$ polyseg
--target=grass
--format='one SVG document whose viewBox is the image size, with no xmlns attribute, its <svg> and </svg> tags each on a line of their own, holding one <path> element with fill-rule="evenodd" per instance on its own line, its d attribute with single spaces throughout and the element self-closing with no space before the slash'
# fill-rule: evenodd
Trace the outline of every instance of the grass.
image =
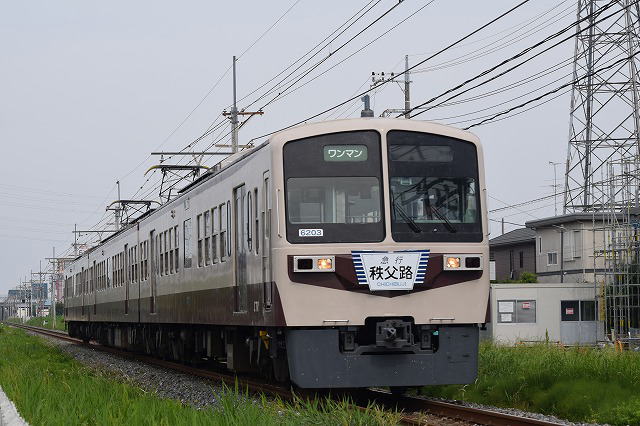
<svg viewBox="0 0 640 426">
<path fill-rule="evenodd" d="M 81 364 L 37 337 L 28 335 L 21 331 L 0 324 L 0 384 L 26 421 L 32 425 L 119 425 L 123 424 L 160 425 L 294 425 L 303 424 L 326 425 L 379 425 L 398 424 L 399 414 L 371 407 L 365 410 L 354 409 L 347 401 L 309 401 L 298 400 L 292 403 L 270 400 L 264 397 L 250 397 L 235 389 L 225 389 L 216 393 L 219 404 L 215 408 L 195 409 L 173 400 L 163 399 L 121 380 L 114 379 L 112 374 L 97 372 Z"/>
<path fill-rule="evenodd" d="M 52 329 L 52 321 L 50 315 L 45 317 L 33 317 L 26 322 L 27 325 L 29 325 Z M 66 331 L 65 327 L 64 316 L 58 314 L 56 317 L 55 330 Z M 18 318 L 9 318 L 7 322 L 22 323 L 22 319 Z"/>
<path fill-rule="evenodd" d="M 628 352 L 619 353 L 611 349 L 573 348 L 569 349 L 543 344 L 531 346 L 505 347 L 483 342 L 480 347 L 479 374 L 475 383 L 462 386 L 457 385 L 428 387 L 421 390 L 421 394 L 506 407 L 511 407 L 553 415 L 573 421 L 584 421 L 604 423 L 615 425 L 640 424 L 640 353 Z"/>
<path fill-rule="evenodd" d="M 35 326 L 52 329 L 52 320 L 50 315 L 46 317 L 34 317 L 30 319 L 27 323 L 29 325 Z M 65 331 L 65 326 L 64 317 L 61 315 L 56 315 L 55 328 L 56 330 Z"/>
</svg>

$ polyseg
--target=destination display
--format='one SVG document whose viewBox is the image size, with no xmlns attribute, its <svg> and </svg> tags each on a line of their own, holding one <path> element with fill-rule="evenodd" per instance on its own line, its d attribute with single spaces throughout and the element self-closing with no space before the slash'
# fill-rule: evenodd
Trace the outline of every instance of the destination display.
<svg viewBox="0 0 640 426">
<path fill-rule="evenodd" d="M 331 162 L 355 162 L 366 161 L 368 157 L 367 145 L 328 145 L 323 147 L 323 153 L 324 161 Z"/>
<path fill-rule="evenodd" d="M 424 283 L 429 256 L 429 250 L 413 251 L 376 252 L 372 251 L 352 251 L 352 257 L 359 284 L 368 286 L 371 291 L 390 290 L 412 290 L 415 285 Z"/>
</svg>

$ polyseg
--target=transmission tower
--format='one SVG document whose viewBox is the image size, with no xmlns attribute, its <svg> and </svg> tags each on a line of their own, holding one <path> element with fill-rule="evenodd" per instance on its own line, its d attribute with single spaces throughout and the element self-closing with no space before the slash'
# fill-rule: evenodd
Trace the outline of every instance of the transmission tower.
<svg viewBox="0 0 640 426">
<path fill-rule="evenodd" d="M 564 213 L 579 212 L 591 212 L 624 208 L 631 200 L 637 204 L 638 192 L 638 181 L 633 185 L 610 185 L 611 181 L 631 172 L 637 177 L 640 169 L 639 152 L 639 68 L 640 55 L 635 55 L 640 51 L 639 24 L 640 10 L 636 0 L 578 0 L 577 19 L 580 23 L 577 29 L 575 45 L 573 78 L 579 82 L 573 84 L 570 112 L 570 131 L 566 167 L 564 203 Z M 631 158 L 633 165 L 625 170 L 614 168 L 622 159 L 627 166 Z M 617 62 L 617 65 L 605 71 L 594 74 L 594 71 Z M 615 12 L 610 18 L 603 18 Z"/>
</svg>

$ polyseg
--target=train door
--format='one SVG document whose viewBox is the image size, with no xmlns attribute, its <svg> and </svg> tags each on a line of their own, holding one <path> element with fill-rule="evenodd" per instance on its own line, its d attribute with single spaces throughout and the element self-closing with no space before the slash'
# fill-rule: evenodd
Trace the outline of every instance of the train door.
<svg viewBox="0 0 640 426">
<path fill-rule="evenodd" d="M 151 296 L 150 299 L 150 313 L 156 313 L 156 275 L 157 271 L 156 266 L 156 251 L 157 253 L 155 230 L 151 230 L 149 236 L 150 249 L 149 258 L 150 263 L 149 270 L 149 280 Z"/>
<path fill-rule="evenodd" d="M 262 239 L 261 243 L 262 247 L 262 272 L 263 294 L 263 303 L 264 309 L 270 309 L 272 305 L 272 287 L 271 264 L 271 189 L 270 172 L 266 171 L 263 175 L 263 179 L 261 220 L 262 226 L 261 233 Z M 259 201 L 256 198 L 256 203 Z"/>
<path fill-rule="evenodd" d="M 124 258 L 124 281 L 125 291 L 124 312 L 126 316 L 129 312 L 129 295 L 130 291 L 129 286 L 131 281 L 130 278 L 129 257 L 128 248 L 128 244 L 124 244 L 124 250 L 123 254 Z"/>
<path fill-rule="evenodd" d="M 244 227 L 246 210 L 243 207 L 245 202 L 246 192 L 246 187 L 244 184 L 234 189 L 233 208 L 234 255 L 235 277 L 235 299 L 236 303 L 235 312 L 247 312 L 247 261 L 246 256 L 247 252 L 245 242 L 245 231 Z"/>
</svg>

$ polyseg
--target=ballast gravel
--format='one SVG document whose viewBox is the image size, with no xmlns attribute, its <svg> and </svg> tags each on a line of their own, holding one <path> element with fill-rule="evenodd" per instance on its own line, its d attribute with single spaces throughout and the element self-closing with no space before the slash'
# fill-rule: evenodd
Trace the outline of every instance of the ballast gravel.
<svg viewBox="0 0 640 426">
<path fill-rule="evenodd" d="M 572 422 L 558 418 L 554 416 L 537 413 L 529 412 L 517 409 L 509 408 L 504 408 L 456 400 L 450 400 L 439 398 L 420 397 L 424 399 L 449 403 L 468 407 L 494 411 L 500 413 L 523 417 L 531 418 L 537 420 L 563 425 L 576 426 L 610 426 L 607 424 L 584 423 L 576 422 Z"/>
<path fill-rule="evenodd" d="M 215 405 L 218 399 L 218 394 L 221 390 L 221 385 L 205 379 L 127 359 L 105 352 L 84 346 L 46 336 L 38 335 L 85 365 L 99 372 L 112 374 L 148 392 L 156 392 L 160 397 L 177 400 L 184 404 L 200 409 L 208 406 Z"/>
<path fill-rule="evenodd" d="M 220 384 L 201 378 L 124 358 L 88 347 L 46 336 L 38 335 L 85 365 L 99 372 L 111 374 L 148 392 L 153 392 L 164 398 L 177 400 L 184 404 L 199 409 L 215 405 L 218 400 L 218 395 L 222 390 Z M 430 399 L 476 408 L 487 409 L 511 415 L 522 416 L 563 425 L 580 426 L 599 426 L 594 424 L 569 422 L 555 417 L 537 413 L 531 413 L 516 409 L 507 409 L 466 402 L 424 397 Z M 426 424 L 434 425 L 455 426 L 471 425 L 471 423 L 424 414 L 422 418 Z"/>
</svg>

